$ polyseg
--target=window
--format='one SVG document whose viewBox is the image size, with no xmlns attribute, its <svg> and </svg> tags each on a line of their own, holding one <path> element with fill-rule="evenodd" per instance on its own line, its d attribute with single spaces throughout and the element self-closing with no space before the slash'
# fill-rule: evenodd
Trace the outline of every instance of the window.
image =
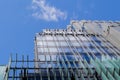
<svg viewBox="0 0 120 80">
<path fill-rule="evenodd" d="M 73 61 L 71 60 L 75 60 L 75 56 L 73 55 L 66 55 L 68 60 Z"/>
<path fill-rule="evenodd" d="M 71 43 L 74 47 L 75 46 L 79 47 L 81 45 L 76 41 Z"/>
<path fill-rule="evenodd" d="M 38 48 L 38 52 L 42 52 L 41 53 L 45 52 L 49 52 L 48 48 Z"/>
<path fill-rule="evenodd" d="M 57 48 L 49 48 L 50 53 L 54 52 L 58 52 Z"/>
<path fill-rule="evenodd" d="M 37 41 L 37 45 L 43 46 L 41 45 L 43 45 L 42 41 Z"/>
<path fill-rule="evenodd" d="M 68 37 L 68 40 L 72 40 L 70 41 L 76 40 L 74 36 L 70 35 L 66 37 Z"/>
<path fill-rule="evenodd" d="M 46 61 L 50 61 L 50 56 L 48 55 L 46 55 Z"/>
<path fill-rule="evenodd" d="M 43 55 L 38 55 L 39 60 L 41 61 L 45 61 L 45 56 Z"/>
<path fill-rule="evenodd" d="M 83 36 L 79 36 L 80 40 L 85 41 L 89 41 Z"/>
<path fill-rule="evenodd" d="M 53 37 L 49 35 L 47 35 L 46 38 L 46 40 L 53 40 Z"/>
<path fill-rule="evenodd" d="M 64 40 L 64 37 L 62 36 L 57 36 L 57 38 L 56 36 L 57 40 Z"/>
</svg>

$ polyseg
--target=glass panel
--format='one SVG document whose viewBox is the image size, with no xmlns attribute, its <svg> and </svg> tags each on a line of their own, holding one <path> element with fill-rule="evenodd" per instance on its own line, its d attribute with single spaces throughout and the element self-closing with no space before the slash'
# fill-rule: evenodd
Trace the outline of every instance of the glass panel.
<svg viewBox="0 0 120 80">
<path fill-rule="evenodd" d="M 68 46 L 67 42 L 63 41 L 65 42 L 60 41 L 62 42 L 59 42 L 59 45 L 62 46 Z"/>
<path fill-rule="evenodd" d="M 40 41 L 37 41 L 37 45 L 41 45 L 40 46 L 44 44 Z"/>
<path fill-rule="evenodd" d="M 93 36 L 91 36 L 92 40 L 97 41 L 98 41 L 97 37 Z"/>
<path fill-rule="evenodd" d="M 79 43 L 75 41 L 75 42 L 70 43 L 74 46 L 80 47 L 79 46 L 81 45 Z"/>
<path fill-rule="evenodd" d="M 56 40 L 64 40 L 63 36 L 59 36 L 59 34 L 56 38 L 58 39 Z"/>
<path fill-rule="evenodd" d="M 45 56 L 43 55 L 38 55 L 39 60 L 41 61 L 45 61 Z"/>
<path fill-rule="evenodd" d="M 45 41 L 44 40 L 42 45 L 44 46 L 47 46 L 47 42 Z"/>
<path fill-rule="evenodd" d="M 79 36 L 80 40 L 85 41 L 89 41 L 83 36 Z"/>
<path fill-rule="evenodd" d="M 92 51 L 90 52 L 97 53 L 99 52 L 95 49 L 97 48 L 95 48 L 89 49 Z"/>
<path fill-rule="evenodd" d="M 73 41 L 71 40 L 76 40 L 74 36 L 71 35 L 67 36 L 69 41 L 70 40 Z"/>
<path fill-rule="evenodd" d="M 38 52 L 42 52 L 41 53 L 45 52 L 49 52 L 48 49 L 49 48 L 38 48 Z"/>
<path fill-rule="evenodd" d="M 53 40 L 53 37 L 48 35 L 46 36 L 46 40 Z"/>
<path fill-rule="evenodd" d="M 49 48 L 49 50 L 51 53 L 54 52 L 58 52 L 57 48 Z"/>
<path fill-rule="evenodd" d="M 52 68 L 57 68 L 57 64 L 56 63 L 52 63 Z"/>
<path fill-rule="evenodd" d="M 48 46 L 55 46 L 55 42 L 48 42 Z"/>
<path fill-rule="evenodd" d="M 51 63 L 47 63 L 48 68 L 51 68 L 52 66 L 52 64 Z"/>
<path fill-rule="evenodd" d="M 69 48 L 64 48 L 64 52 L 66 53 L 67 52 L 71 52 Z"/>
<path fill-rule="evenodd" d="M 84 51 L 82 47 L 78 48 L 77 49 L 79 53 L 84 53 Z"/>
<path fill-rule="evenodd" d="M 42 52 L 40 53 L 46 52 L 47 53 L 58 52 L 57 48 L 38 48 L 38 52 Z"/>
<path fill-rule="evenodd" d="M 42 40 L 42 37 L 40 36 L 38 37 L 37 35 L 36 39 L 38 40 Z"/>
<path fill-rule="evenodd" d="M 111 50 L 108 48 L 103 48 L 106 53 L 111 53 Z"/>
<path fill-rule="evenodd" d="M 73 55 L 66 55 L 68 60 L 72 60 L 70 61 L 75 60 L 75 56 Z"/>
<path fill-rule="evenodd" d="M 50 61 L 50 56 L 48 55 L 46 55 L 46 60 L 49 61 Z"/>
<path fill-rule="evenodd" d="M 52 61 L 56 61 L 56 55 L 51 55 Z"/>
<path fill-rule="evenodd" d="M 93 45 L 91 43 L 87 41 L 86 43 L 86 41 L 82 43 L 86 46 L 90 46 L 89 47 Z"/>
</svg>

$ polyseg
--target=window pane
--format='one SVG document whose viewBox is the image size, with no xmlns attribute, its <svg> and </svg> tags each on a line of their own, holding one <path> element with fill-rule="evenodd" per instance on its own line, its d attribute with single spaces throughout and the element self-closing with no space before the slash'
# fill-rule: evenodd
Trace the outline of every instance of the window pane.
<svg viewBox="0 0 120 80">
<path fill-rule="evenodd" d="M 45 61 L 45 56 L 43 55 L 38 55 L 39 60 L 41 61 Z"/>
</svg>

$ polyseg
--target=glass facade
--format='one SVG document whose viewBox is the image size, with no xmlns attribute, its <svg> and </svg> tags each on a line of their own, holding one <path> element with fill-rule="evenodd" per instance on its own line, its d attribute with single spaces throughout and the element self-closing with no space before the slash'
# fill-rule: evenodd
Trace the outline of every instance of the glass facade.
<svg viewBox="0 0 120 80">
<path fill-rule="evenodd" d="M 34 42 L 35 45 L 34 50 L 34 61 L 33 59 L 29 59 L 29 56 L 25 57 L 26 56 L 22 56 L 22 58 L 17 58 L 19 57 L 17 54 L 15 58 L 13 57 L 10 58 L 9 65 L 7 66 L 6 75 L 8 79 L 9 80 L 120 80 L 120 59 L 119 54 L 120 56 L 119 38 L 115 37 L 115 33 L 120 33 L 118 32 L 112 31 L 113 25 L 118 27 L 120 23 L 119 21 L 118 23 L 114 22 L 93 21 L 86 21 L 82 20 L 84 21 L 71 21 L 71 25 L 66 28 L 68 29 L 46 29 L 41 32 L 36 34 Z M 107 26 L 111 26 L 111 32 L 108 32 L 107 27 Z M 114 44 L 115 41 L 118 44 Z"/>
<path fill-rule="evenodd" d="M 76 61 L 80 60 L 87 59 L 88 62 L 91 59 L 89 58 L 93 58 L 93 59 L 97 57 L 98 57 L 100 60 L 102 55 L 109 55 L 111 57 L 115 57 L 119 55 L 119 50 L 112 44 L 101 35 L 92 34 L 88 34 L 78 33 L 74 30 L 75 31 L 71 30 L 72 34 L 68 34 L 68 32 L 64 30 L 62 32 L 64 33 L 60 34 L 58 33 L 62 31 L 57 31 L 58 34 L 56 34 L 56 31 L 50 31 L 51 34 L 44 33 L 40 34 L 37 34 L 35 41 L 36 45 L 35 47 L 36 49 L 35 54 L 36 58 L 34 59 L 38 60 L 49 61 L 49 60 L 54 61 L 55 59 L 55 61 L 59 59 L 67 61 L 71 60 L 71 59 Z"/>
<path fill-rule="evenodd" d="M 51 80 L 52 73 L 54 74 L 53 79 L 58 80 L 72 80 L 72 75 L 75 79 L 73 80 L 90 80 L 95 80 L 95 78 L 98 80 L 102 79 L 102 76 L 97 77 L 96 78 L 94 74 L 99 72 L 95 69 L 95 68 L 94 64 L 92 64 L 91 60 L 96 61 L 96 59 L 101 60 L 103 60 L 103 57 L 108 56 L 110 60 L 111 59 L 117 59 L 119 55 L 119 49 L 116 47 L 110 42 L 101 34 L 91 34 L 86 31 L 76 30 L 63 30 L 59 29 L 61 30 L 44 30 L 44 32 L 42 33 L 37 34 L 35 38 L 35 60 L 41 62 L 36 62 L 35 65 L 36 68 L 40 68 L 42 70 L 35 71 L 39 73 L 40 72 L 43 74 L 45 72 L 48 78 L 42 77 L 43 80 Z M 57 76 L 62 77 L 58 79 Z M 45 68 L 44 70 L 42 69 Z M 96 65 L 96 62 L 95 63 Z"/>
</svg>

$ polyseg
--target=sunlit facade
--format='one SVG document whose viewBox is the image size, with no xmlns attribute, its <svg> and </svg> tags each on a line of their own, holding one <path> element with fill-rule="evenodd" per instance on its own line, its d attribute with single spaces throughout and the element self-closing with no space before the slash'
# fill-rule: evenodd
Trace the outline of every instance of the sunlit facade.
<svg viewBox="0 0 120 80">
<path fill-rule="evenodd" d="M 42 68 L 46 68 L 43 72 L 41 68 L 41 73 L 43 73 L 43 75 L 46 71 L 47 78 L 45 79 L 49 79 L 51 76 L 51 74 L 55 80 L 56 77 L 55 74 L 58 75 L 59 73 L 60 78 L 58 79 L 62 80 L 62 77 L 66 79 L 64 80 L 70 80 L 68 79 L 72 77 L 73 74 L 76 79 L 74 80 L 79 80 L 81 79 L 81 75 L 83 75 L 84 78 L 89 80 L 89 78 L 94 79 L 93 73 L 94 75 L 95 71 L 93 64 L 91 64 L 91 60 L 99 59 L 100 60 L 104 59 L 104 57 L 109 57 L 110 59 L 114 58 L 118 58 L 116 57 L 119 56 L 119 50 L 107 40 L 100 34 L 90 34 L 85 31 L 78 30 L 80 31 L 74 30 L 44 30 L 44 32 L 36 35 L 35 44 L 36 42 L 35 57 L 36 61 L 41 61 L 40 63 L 36 62 L 36 67 Z M 86 70 L 81 70 L 81 68 L 87 68 L 89 67 L 92 71 L 93 72 L 89 72 L 89 69 L 87 73 L 83 72 Z M 54 74 L 52 75 L 52 70 Z M 63 73 L 61 76 L 60 73 Z M 64 69 L 63 70 L 59 70 L 62 69 Z M 65 69 L 62 68 L 67 68 Z M 99 77 L 101 80 L 100 76 Z"/>
<path fill-rule="evenodd" d="M 86 21 L 82 20 L 84 21 L 71 21 L 71 24 L 67 26 L 67 29 L 46 29 L 42 31 L 44 32 L 38 33 L 36 34 L 35 41 L 35 60 L 41 62 L 36 62 L 35 65 L 36 68 L 40 68 L 42 69 L 37 71 L 42 73 L 43 74 L 46 73 L 43 78 L 50 80 L 52 75 L 52 79 L 56 80 L 71 80 L 72 76 L 74 76 L 74 79 L 77 80 L 85 79 L 89 80 L 90 79 L 94 80 L 95 79 L 99 80 L 103 78 L 103 75 L 107 75 L 104 73 L 100 73 L 99 71 L 100 67 L 97 71 L 96 68 L 96 66 L 100 66 L 98 65 L 100 64 L 96 62 L 98 59 L 98 62 L 101 61 L 110 62 L 106 60 L 115 59 L 119 59 L 120 51 L 118 45 L 113 44 L 113 42 L 108 39 L 109 35 L 114 34 L 111 30 L 113 28 L 119 27 L 120 23 L 118 22 L 113 22 L 107 21 L 109 22 L 99 21 Z M 105 65 L 103 66 L 107 69 L 108 66 L 101 63 L 100 65 Z M 99 73 L 99 76 L 96 76 L 95 74 L 96 72 Z M 110 29 L 108 32 L 108 27 L 110 27 Z M 96 64 L 92 64 L 95 62 Z"/>
<path fill-rule="evenodd" d="M 80 21 L 71 21 L 70 25 L 68 25 L 66 29 L 44 29 L 43 32 L 37 33 L 35 37 L 34 44 L 35 44 L 34 51 L 34 60 L 30 59 L 29 56 L 25 57 L 26 56 L 22 56 L 22 58 L 17 58 L 19 57 L 17 54 L 15 58 L 11 57 L 10 60 L 9 64 L 6 68 L 6 73 L 5 77 L 9 80 L 60 80 L 120 80 L 120 57 L 119 59 L 120 52 L 120 48 L 119 44 L 120 38 L 117 37 L 116 34 L 120 35 L 120 22 L 116 21 L 117 22 L 105 21 L 87 21 L 84 20 Z"/>
</svg>

